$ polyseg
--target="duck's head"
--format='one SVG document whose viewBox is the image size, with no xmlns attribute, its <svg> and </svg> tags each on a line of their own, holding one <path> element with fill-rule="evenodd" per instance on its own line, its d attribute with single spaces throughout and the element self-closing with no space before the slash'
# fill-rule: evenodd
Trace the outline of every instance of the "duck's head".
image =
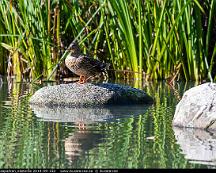
<svg viewBox="0 0 216 173">
<path fill-rule="evenodd" d="M 69 47 L 70 48 L 68 48 L 71 54 L 74 54 L 79 55 L 80 54 L 80 50 L 78 42 L 74 41 L 76 42 L 72 42 Z"/>
</svg>

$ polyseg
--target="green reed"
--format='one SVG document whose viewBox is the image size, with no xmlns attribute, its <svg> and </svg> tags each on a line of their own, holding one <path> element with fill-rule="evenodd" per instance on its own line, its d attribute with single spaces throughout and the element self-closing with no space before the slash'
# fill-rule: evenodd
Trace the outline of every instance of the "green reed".
<svg viewBox="0 0 216 173">
<path fill-rule="evenodd" d="M 117 1 L 111 0 L 103 0 L 77 1 L 73 0 L 61 1 L 22 0 L 14 1 L 2 0 L 0 3 L 0 29 L 1 57 L 0 61 L 1 73 L 6 73 L 6 70 L 9 75 L 16 75 L 19 80 L 25 76 L 35 79 L 39 77 L 48 78 L 58 76 L 61 70 L 56 71 L 56 67 L 62 69 L 65 67 L 62 62 L 64 50 L 75 38 L 77 38 L 84 53 L 89 53 L 94 57 L 111 64 L 111 68 L 115 70 L 126 70 L 136 72 L 133 77 L 138 78 L 142 77 L 148 80 L 174 78 L 182 78 L 188 80 L 198 80 L 215 77 L 216 72 L 214 68 L 216 52 L 215 33 L 216 20 L 214 15 L 216 7 L 215 1 L 208 0 L 201 2 L 197 0 L 173 0 L 175 1 L 163 0 L 130 1 L 122 0 Z M 3 53 L 3 48 L 9 51 Z"/>
</svg>

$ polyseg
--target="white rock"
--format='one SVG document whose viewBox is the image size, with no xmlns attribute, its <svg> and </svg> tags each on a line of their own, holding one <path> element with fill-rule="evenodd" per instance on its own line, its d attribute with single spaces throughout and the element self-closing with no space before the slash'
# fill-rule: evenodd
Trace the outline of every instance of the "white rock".
<svg viewBox="0 0 216 173">
<path fill-rule="evenodd" d="M 192 88 L 185 92 L 181 100 L 178 104 L 176 108 L 175 113 L 173 120 L 173 125 L 175 126 L 184 127 L 188 127 L 206 129 L 211 129 L 216 130 L 216 84 L 214 83 L 206 83 Z"/>
</svg>

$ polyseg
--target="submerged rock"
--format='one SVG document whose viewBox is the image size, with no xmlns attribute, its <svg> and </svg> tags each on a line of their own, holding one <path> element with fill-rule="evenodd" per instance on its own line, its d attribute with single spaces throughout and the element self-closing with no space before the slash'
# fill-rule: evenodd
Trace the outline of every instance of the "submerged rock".
<svg viewBox="0 0 216 173">
<path fill-rule="evenodd" d="M 114 105 L 137 104 L 148 104 L 153 103 L 153 99 L 143 91 L 138 89 L 127 86 L 116 84 L 107 83 L 97 84 L 86 83 L 84 84 L 73 83 L 69 84 L 63 84 L 52 86 L 47 86 L 40 89 L 32 96 L 30 100 L 30 104 L 33 104 L 43 106 L 53 107 L 57 106 L 70 107 L 88 107 L 97 106 Z"/>
<path fill-rule="evenodd" d="M 214 83 L 206 83 L 192 88 L 185 92 L 182 99 L 181 100 L 178 104 L 176 108 L 174 117 L 173 121 L 173 125 L 175 126 L 186 127 L 199 128 L 203 129 L 216 130 L 216 84 Z"/>
</svg>

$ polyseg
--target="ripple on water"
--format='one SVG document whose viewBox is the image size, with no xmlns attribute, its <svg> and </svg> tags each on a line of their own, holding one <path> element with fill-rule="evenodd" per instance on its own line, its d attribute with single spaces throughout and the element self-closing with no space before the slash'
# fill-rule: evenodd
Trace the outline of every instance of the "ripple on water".
<svg viewBox="0 0 216 173">
<path fill-rule="evenodd" d="M 181 149 L 181 146 L 184 141 L 179 139 L 177 143 L 172 127 L 171 122 L 177 101 L 175 97 L 168 87 L 163 84 L 154 86 L 152 91 L 149 85 L 148 92 L 155 96 L 155 104 L 147 108 L 141 107 L 135 107 L 109 108 L 98 110 L 89 110 L 77 109 L 65 111 L 62 109 L 51 111 L 45 111 L 40 108 L 34 110 L 30 109 L 28 101 L 28 93 L 26 89 L 20 93 L 18 85 L 14 85 L 16 90 L 10 98 L 7 94 L 8 90 L 3 84 L 0 95 L 0 168 L 107 168 L 201 168 L 206 166 L 199 163 L 191 163 L 188 158 L 185 148 Z"/>
</svg>

